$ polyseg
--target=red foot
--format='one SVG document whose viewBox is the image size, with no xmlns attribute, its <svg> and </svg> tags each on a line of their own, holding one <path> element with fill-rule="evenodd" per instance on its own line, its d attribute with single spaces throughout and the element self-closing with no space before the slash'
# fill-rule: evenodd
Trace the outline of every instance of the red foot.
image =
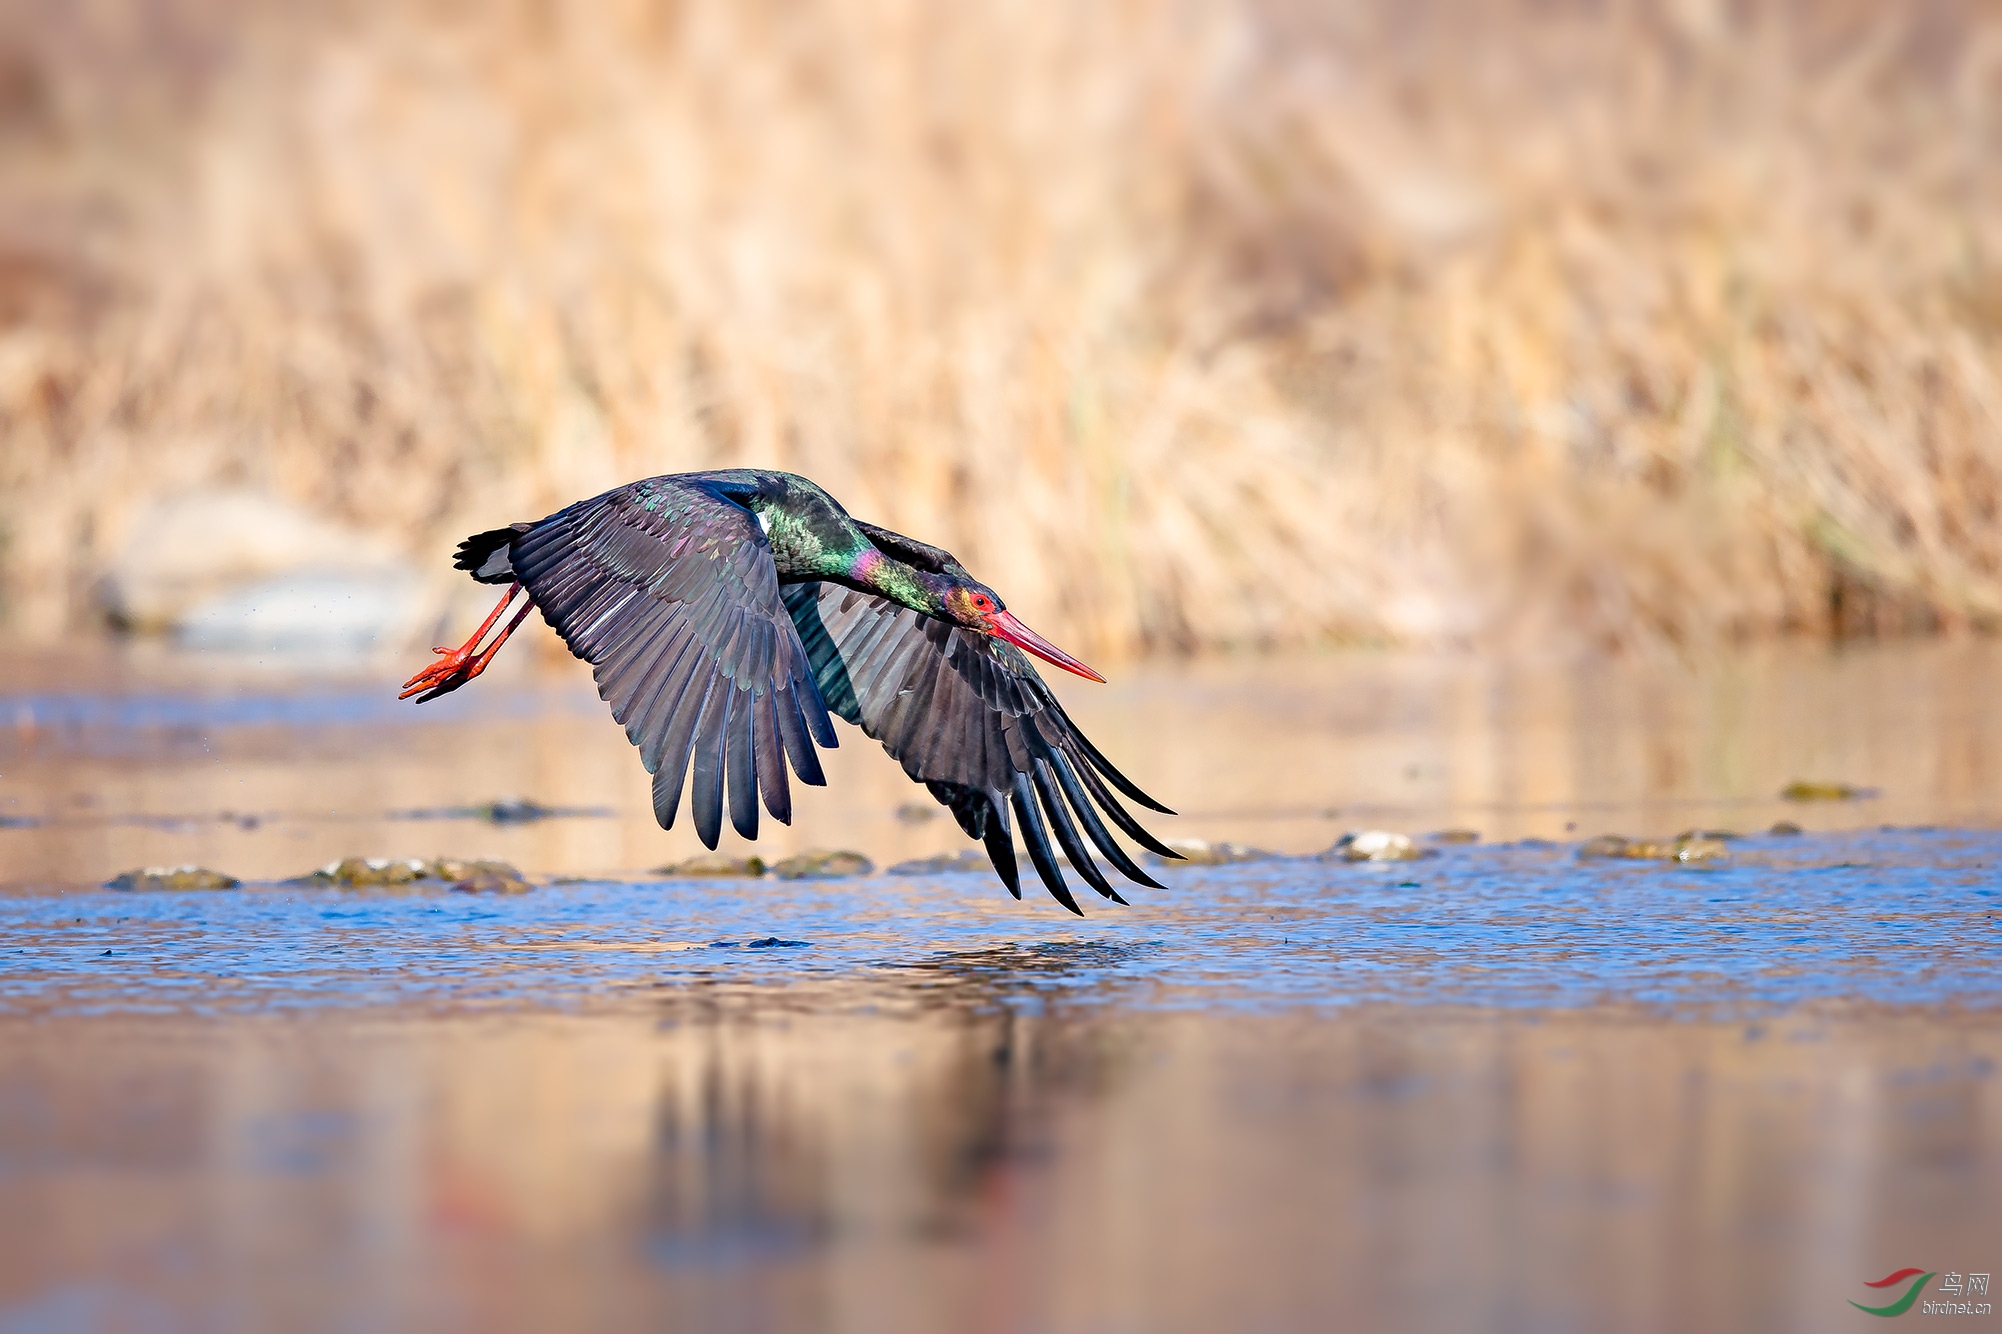
<svg viewBox="0 0 2002 1334">
<path fill-rule="evenodd" d="M 478 668 L 468 669 L 468 664 L 477 661 L 469 644 L 456 649 L 441 647 L 434 648 L 434 652 L 445 656 L 444 660 L 433 664 L 405 682 L 398 699 L 408 698 L 431 688 L 443 686 L 448 679 L 458 677 L 449 688 L 454 688 L 478 674 Z"/>
<path fill-rule="evenodd" d="M 491 644 L 483 650 L 476 651 L 480 641 L 520 591 L 520 583 L 515 583 L 486 620 L 466 643 L 455 649 L 438 647 L 433 650 L 443 658 L 408 680 L 398 699 L 421 695 L 419 702 L 424 702 L 456 689 L 481 674 L 504 643 L 533 607 L 532 601 L 526 602 Z"/>
</svg>

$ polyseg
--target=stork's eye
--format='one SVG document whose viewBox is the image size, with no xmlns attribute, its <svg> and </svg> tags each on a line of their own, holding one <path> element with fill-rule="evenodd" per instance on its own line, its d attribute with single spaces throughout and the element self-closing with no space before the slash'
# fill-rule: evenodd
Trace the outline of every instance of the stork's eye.
<svg viewBox="0 0 2002 1334">
<path fill-rule="evenodd" d="M 971 600 L 972 606 L 977 610 L 984 612 L 993 610 L 993 602 L 983 594 L 973 594 Z"/>
</svg>

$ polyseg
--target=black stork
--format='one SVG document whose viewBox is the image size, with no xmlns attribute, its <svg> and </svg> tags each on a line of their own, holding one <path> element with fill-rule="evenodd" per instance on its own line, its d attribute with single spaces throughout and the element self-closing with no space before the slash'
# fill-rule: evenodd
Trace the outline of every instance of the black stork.
<svg viewBox="0 0 2002 1334">
<path fill-rule="evenodd" d="M 599 691 L 651 773 L 655 817 L 671 829 L 691 768 L 690 807 L 703 844 L 717 847 L 726 790 L 732 825 L 747 840 L 757 835 L 759 794 L 774 819 L 791 822 L 787 762 L 803 783 L 825 785 L 814 745 L 837 746 L 830 710 L 874 738 L 979 841 L 1011 894 L 1021 896 L 1011 825 L 1018 825 L 1032 865 L 1058 903 L 1082 915 L 1059 869 L 1050 831 L 1073 869 L 1106 899 L 1125 904 L 1092 855 L 1093 847 L 1129 881 L 1159 888 L 1107 830 L 1105 820 L 1162 857 L 1176 857 L 1121 805 L 1113 789 L 1154 812 L 1171 813 L 1119 772 L 1076 726 L 1038 675 L 1027 654 L 1097 682 L 1105 678 L 1026 627 L 947 551 L 854 519 L 818 485 L 791 473 L 738 469 L 651 477 L 576 503 L 546 518 L 472 535 L 458 546 L 454 566 L 508 591 L 473 637 L 409 680 L 400 698 L 435 699 L 477 677 L 533 607 L 577 656 L 591 663 Z M 527 599 L 489 645 L 479 645 L 518 595 Z"/>
</svg>

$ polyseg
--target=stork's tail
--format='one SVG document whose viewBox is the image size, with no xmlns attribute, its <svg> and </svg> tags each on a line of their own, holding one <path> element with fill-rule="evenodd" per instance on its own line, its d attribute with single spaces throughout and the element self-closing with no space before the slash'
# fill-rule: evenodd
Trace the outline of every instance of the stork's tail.
<svg viewBox="0 0 2002 1334">
<path fill-rule="evenodd" d="M 469 572 L 477 581 L 493 584 L 508 584 L 516 579 L 510 556 L 510 547 L 516 539 L 536 525 L 528 522 L 518 522 L 507 527 L 478 533 L 467 538 L 458 546 L 453 563 L 455 568 Z"/>
</svg>

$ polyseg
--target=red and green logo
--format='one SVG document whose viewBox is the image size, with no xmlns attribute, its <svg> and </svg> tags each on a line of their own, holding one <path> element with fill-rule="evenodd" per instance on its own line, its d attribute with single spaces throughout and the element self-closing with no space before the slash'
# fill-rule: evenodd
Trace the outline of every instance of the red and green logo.
<svg viewBox="0 0 2002 1334">
<path fill-rule="evenodd" d="M 1881 1317 L 1894 1317 L 1902 1315 L 1912 1307 L 1927 1284 L 1938 1271 L 1923 1271 L 1915 1267 L 1907 1267 L 1896 1271 L 1879 1280 L 1865 1283 L 1870 1288 L 1886 1289 L 1910 1280 L 1909 1285 L 1900 1297 L 1886 1305 L 1868 1306 L 1852 1300 L 1850 1304 L 1865 1313 Z"/>
</svg>

